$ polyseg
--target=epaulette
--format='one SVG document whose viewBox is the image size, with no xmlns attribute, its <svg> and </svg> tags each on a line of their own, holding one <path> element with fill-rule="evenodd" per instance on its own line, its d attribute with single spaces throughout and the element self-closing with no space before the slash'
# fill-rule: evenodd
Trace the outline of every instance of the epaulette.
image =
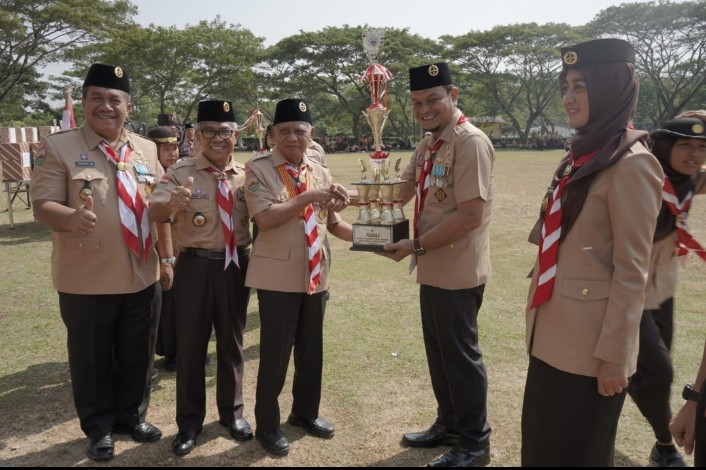
<svg viewBox="0 0 706 470">
<path fill-rule="evenodd" d="M 263 158 L 269 157 L 272 155 L 271 151 L 267 151 L 269 152 L 264 152 L 255 154 L 249 161 L 254 161 Z"/>
<path fill-rule="evenodd" d="M 126 133 L 131 137 L 129 138 L 134 138 L 138 137 L 148 142 L 154 143 L 154 141 L 140 134 L 126 130 Z"/>
</svg>

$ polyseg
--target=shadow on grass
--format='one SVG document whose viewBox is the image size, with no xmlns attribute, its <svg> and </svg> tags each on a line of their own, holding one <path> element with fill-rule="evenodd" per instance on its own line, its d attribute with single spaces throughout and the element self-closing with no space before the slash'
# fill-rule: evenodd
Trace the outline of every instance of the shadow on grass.
<svg viewBox="0 0 706 470">
<path fill-rule="evenodd" d="M 417 467 L 422 466 L 446 453 L 452 447 L 422 448 L 407 448 L 400 446 L 400 452 L 390 457 L 366 464 L 366 467 Z"/>
<path fill-rule="evenodd" d="M 0 415 L 4 424 L 0 428 L 0 450 L 5 450 L 7 438 L 13 438 L 20 440 L 28 436 L 39 434 L 55 426 L 76 419 L 76 414 L 73 402 L 68 362 L 57 362 L 31 365 L 24 370 L 0 378 Z"/>
<path fill-rule="evenodd" d="M 51 231 L 37 222 L 31 221 L 29 222 L 15 223 L 14 229 L 10 229 L 9 224 L 0 225 L 0 246 L 11 246 L 29 243 L 51 241 Z"/>
<path fill-rule="evenodd" d="M 628 456 L 617 450 L 615 450 L 614 461 L 614 466 L 619 467 L 642 467 L 643 465 L 639 462 L 637 462 Z"/>
</svg>

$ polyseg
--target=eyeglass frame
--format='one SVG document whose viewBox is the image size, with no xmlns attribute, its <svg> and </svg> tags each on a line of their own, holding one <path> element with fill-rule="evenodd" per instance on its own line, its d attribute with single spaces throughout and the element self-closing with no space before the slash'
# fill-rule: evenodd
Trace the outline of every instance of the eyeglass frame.
<svg viewBox="0 0 706 470">
<path fill-rule="evenodd" d="M 210 127 L 205 129 L 198 129 L 202 136 L 209 140 L 215 138 L 217 134 L 221 139 L 226 140 L 231 138 L 236 131 L 236 130 L 228 128 L 223 128 L 215 129 Z M 226 136 L 223 135 L 223 131 L 229 134 Z M 214 133 L 210 136 L 206 134 Z"/>
</svg>

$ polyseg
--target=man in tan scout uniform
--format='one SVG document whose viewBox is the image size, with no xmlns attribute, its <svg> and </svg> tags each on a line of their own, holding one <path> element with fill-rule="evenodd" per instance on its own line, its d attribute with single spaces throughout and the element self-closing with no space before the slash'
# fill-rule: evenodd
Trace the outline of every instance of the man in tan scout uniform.
<svg viewBox="0 0 706 470">
<path fill-rule="evenodd" d="M 477 314 L 483 299 L 484 287 L 491 275 L 488 229 L 491 215 L 494 151 L 491 143 L 484 133 L 469 123 L 456 106 L 458 91 L 453 85 L 447 63 L 438 63 L 410 69 L 410 86 L 414 118 L 428 133 L 419 144 L 402 176 L 414 182 L 406 184 L 404 200 L 409 201 L 416 191 L 414 238 L 385 246 L 397 252 L 387 256 L 398 261 L 412 254 L 412 266 L 417 265 L 417 281 L 420 285 L 420 299 L 423 331 L 432 384 L 438 404 L 436 422 L 425 432 L 404 434 L 403 444 L 414 447 L 433 447 L 439 445 L 456 445 L 447 453 L 428 466 L 484 466 L 490 462 L 489 441 L 491 430 L 487 420 L 487 376 L 478 342 Z"/>
<path fill-rule="evenodd" d="M 146 387 L 150 322 L 160 312 L 159 290 L 155 288 L 159 277 L 158 258 L 155 250 L 156 234 L 150 227 L 145 208 L 152 188 L 162 174 L 154 143 L 138 135 L 125 131 L 123 125 L 131 108 L 128 73 L 112 65 L 92 64 L 83 84 L 83 106 L 85 121 L 81 127 L 45 137 L 35 160 L 31 193 L 36 219 L 53 231 L 52 277 L 54 285 L 59 293 L 60 311 L 67 329 L 69 361 L 74 399 L 82 429 L 89 439 L 88 457 L 100 461 L 110 460 L 114 454 L 113 432 L 131 434 L 134 440 L 142 442 L 157 441 L 161 436 L 160 430 L 143 420 L 139 409 Z"/>
<path fill-rule="evenodd" d="M 177 423 L 179 431 L 172 447 L 176 455 L 186 455 L 194 449 L 197 435 L 201 432 L 206 410 L 205 359 L 212 328 L 216 330 L 217 345 L 217 402 L 220 424 L 228 428 L 233 439 L 244 441 L 253 438 L 250 426 L 243 416 L 242 382 L 244 369 L 243 338 L 250 290 L 244 286 L 251 241 L 248 217 L 243 195 L 244 167 L 233 160 L 232 152 L 238 137 L 237 125 L 231 103 L 227 101 L 213 100 L 199 102 L 197 116 L 197 136 L 201 150 L 195 158 L 181 159 L 169 168 L 154 192 L 149 212 L 150 219 L 161 222 L 173 217 L 178 232 L 179 260 L 176 266 L 174 282 L 177 332 Z"/>
<path fill-rule="evenodd" d="M 351 241 L 352 235 L 351 226 L 342 221 L 335 210 L 340 210 L 349 202 L 343 186 L 333 183 L 328 169 L 306 156 L 312 135 L 311 114 L 305 102 L 298 99 L 286 99 L 277 104 L 273 125 L 275 146 L 271 154 L 256 157 L 246 164 L 246 183 L 245 196 L 249 213 L 259 227 L 246 280 L 247 287 L 257 288 L 261 323 L 260 332 L 260 360 L 257 385 L 255 412 L 257 424 L 256 437 L 267 451 L 276 455 L 283 455 L 289 452 L 289 444 L 280 427 L 279 395 L 284 385 L 290 355 L 294 344 L 295 368 L 292 410 L 288 420 L 291 425 L 302 427 L 315 437 L 330 438 L 334 436 L 334 427 L 318 415 L 320 402 L 323 359 L 323 322 L 325 306 L 324 294 L 328 286 L 328 251 L 322 246 L 327 231 L 334 227 L 338 237 Z"/>
</svg>

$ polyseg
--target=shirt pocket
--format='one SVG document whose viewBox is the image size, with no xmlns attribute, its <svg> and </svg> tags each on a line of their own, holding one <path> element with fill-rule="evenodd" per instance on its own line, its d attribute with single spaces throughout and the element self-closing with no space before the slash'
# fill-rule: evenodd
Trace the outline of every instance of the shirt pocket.
<svg viewBox="0 0 706 470">
<path fill-rule="evenodd" d="M 62 246 L 65 248 L 75 250 L 96 250 L 100 249 L 100 239 L 96 237 L 68 237 L 62 237 Z"/>
<path fill-rule="evenodd" d="M 565 279 L 562 283 L 562 295 L 575 300 L 587 302 L 606 299 L 610 296 L 611 280 L 585 279 Z"/>
<path fill-rule="evenodd" d="M 284 261 L 288 260 L 290 256 L 290 249 L 289 245 L 282 244 L 258 240 L 254 245 L 250 256 L 254 256 Z"/>
<path fill-rule="evenodd" d="M 93 195 L 94 202 L 98 202 L 105 204 L 107 197 L 108 187 L 106 179 L 106 175 L 96 168 L 77 167 L 70 170 L 71 181 L 68 190 L 68 202 L 73 207 L 82 205 L 85 199 L 81 197 L 81 192 L 85 190 L 90 190 L 90 195 Z"/>
</svg>

